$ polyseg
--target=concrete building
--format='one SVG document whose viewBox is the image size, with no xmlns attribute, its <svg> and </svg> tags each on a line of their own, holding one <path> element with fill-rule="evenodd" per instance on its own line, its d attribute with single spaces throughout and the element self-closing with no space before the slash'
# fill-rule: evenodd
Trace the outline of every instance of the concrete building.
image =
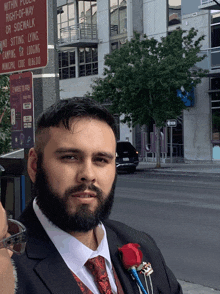
<svg viewBox="0 0 220 294">
<path fill-rule="evenodd" d="M 218 154 L 220 143 L 220 100 L 219 96 L 220 90 L 220 37 L 220 9 L 214 1 L 208 0 L 104 0 L 92 1 L 70 0 L 57 0 L 57 19 L 58 25 L 59 53 L 60 99 L 69 98 L 74 96 L 82 97 L 91 89 L 91 85 L 96 77 L 102 77 L 104 65 L 104 56 L 114 50 L 120 48 L 126 40 L 131 40 L 134 30 L 159 40 L 163 36 L 180 27 L 188 31 L 192 27 L 198 29 L 198 35 L 206 35 L 202 45 L 202 52 L 207 54 L 206 60 L 195 66 L 208 69 L 210 73 L 194 91 L 195 101 L 193 106 L 189 107 L 178 120 L 177 129 L 173 128 L 174 156 L 181 157 L 186 161 L 210 161 L 220 158 Z M 126 125 L 119 123 L 120 135 L 119 140 L 128 140 L 136 146 L 143 158 L 147 156 L 145 145 L 150 144 L 149 133 L 153 130 L 153 126 L 149 127 L 131 129 Z M 169 156 L 169 147 L 168 152 L 164 157 Z"/>
</svg>

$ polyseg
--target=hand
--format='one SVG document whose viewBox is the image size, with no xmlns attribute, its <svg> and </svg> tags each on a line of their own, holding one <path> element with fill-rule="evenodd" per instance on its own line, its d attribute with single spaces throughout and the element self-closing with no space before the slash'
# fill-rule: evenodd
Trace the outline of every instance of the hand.
<svg viewBox="0 0 220 294">
<path fill-rule="evenodd" d="M 0 201 L 0 240 L 4 239 L 6 236 L 8 228 L 7 221 L 6 213 Z"/>
<path fill-rule="evenodd" d="M 0 201 L 0 240 L 1 240 L 9 236 L 10 236 L 7 231 L 8 229 L 6 213 Z M 10 257 L 11 257 L 13 253 L 10 250 L 2 248 L 1 250 L 0 248 L 0 251 L 4 251 L 3 250 L 8 252 L 9 256 Z"/>
<path fill-rule="evenodd" d="M 15 282 L 15 278 L 13 274 L 13 267 L 11 261 L 12 252 L 9 250 L 5 248 L 1 248 L 0 251 L 0 293 L 3 294 L 12 294 L 16 292 L 14 292 Z M 6 213 L 0 201 L 0 240 L 4 239 L 5 238 L 9 235 L 7 231 L 8 229 Z"/>
</svg>

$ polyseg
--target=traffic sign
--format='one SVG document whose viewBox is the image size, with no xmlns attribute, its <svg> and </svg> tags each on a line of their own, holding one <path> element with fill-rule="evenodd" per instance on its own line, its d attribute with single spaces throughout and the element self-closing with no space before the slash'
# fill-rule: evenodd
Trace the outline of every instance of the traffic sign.
<svg viewBox="0 0 220 294">
<path fill-rule="evenodd" d="M 168 127 L 176 127 L 177 125 L 177 120 L 175 119 L 169 119 L 171 120 L 167 120 L 166 123 Z"/>
<path fill-rule="evenodd" d="M 33 69 L 45 67 L 47 64 L 47 9 L 47 0 L 1 0 L 0 3 L 0 74 L 5 74 L 30 70 Z"/>
<path fill-rule="evenodd" d="M 29 148 L 33 147 L 34 143 L 34 116 L 33 93 L 33 80 L 31 71 L 19 74 L 14 74 L 10 76 L 10 94 L 11 116 L 11 121 L 12 129 L 11 127 L 12 139 L 12 148 Z"/>
</svg>

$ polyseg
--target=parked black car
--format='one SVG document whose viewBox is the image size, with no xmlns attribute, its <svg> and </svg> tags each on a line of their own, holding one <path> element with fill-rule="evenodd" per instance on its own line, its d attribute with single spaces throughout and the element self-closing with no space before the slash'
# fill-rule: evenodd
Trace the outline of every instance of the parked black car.
<svg viewBox="0 0 220 294">
<path fill-rule="evenodd" d="M 139 163 L 138 152 L 130 142 L 126 141 L 119 141 L 118 143 L 117 141 L 117 146 L 116 163 L 117 171 L 126 171 L 130 173 L 134 173 Z"/>
</svg>

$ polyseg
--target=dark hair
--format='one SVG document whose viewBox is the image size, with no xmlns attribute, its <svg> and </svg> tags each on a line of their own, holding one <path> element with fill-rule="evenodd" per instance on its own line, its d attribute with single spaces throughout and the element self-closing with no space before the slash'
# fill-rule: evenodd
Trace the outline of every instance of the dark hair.
<svg viewBox="0 0 220 294">
<path fill-rule="evenodd" d="M 59 127 L 60 123 L 62 123 L 66 129 L 69 129 L 69 122 L 70 118 L 85 117 L 89 117 L 100 120 L 106 122 L 110 126 L 114 133 L 117 139 L 117 130 L 115 120 L 114 118 L 106 108 L 94 100 L 90 98 L 71 98 L 62 100 L 52 105 L 42 113 L 39 117 L 37 121 L 36 133 L 36 137 L 45 129 L 52 127 Z"/>
</svg>

